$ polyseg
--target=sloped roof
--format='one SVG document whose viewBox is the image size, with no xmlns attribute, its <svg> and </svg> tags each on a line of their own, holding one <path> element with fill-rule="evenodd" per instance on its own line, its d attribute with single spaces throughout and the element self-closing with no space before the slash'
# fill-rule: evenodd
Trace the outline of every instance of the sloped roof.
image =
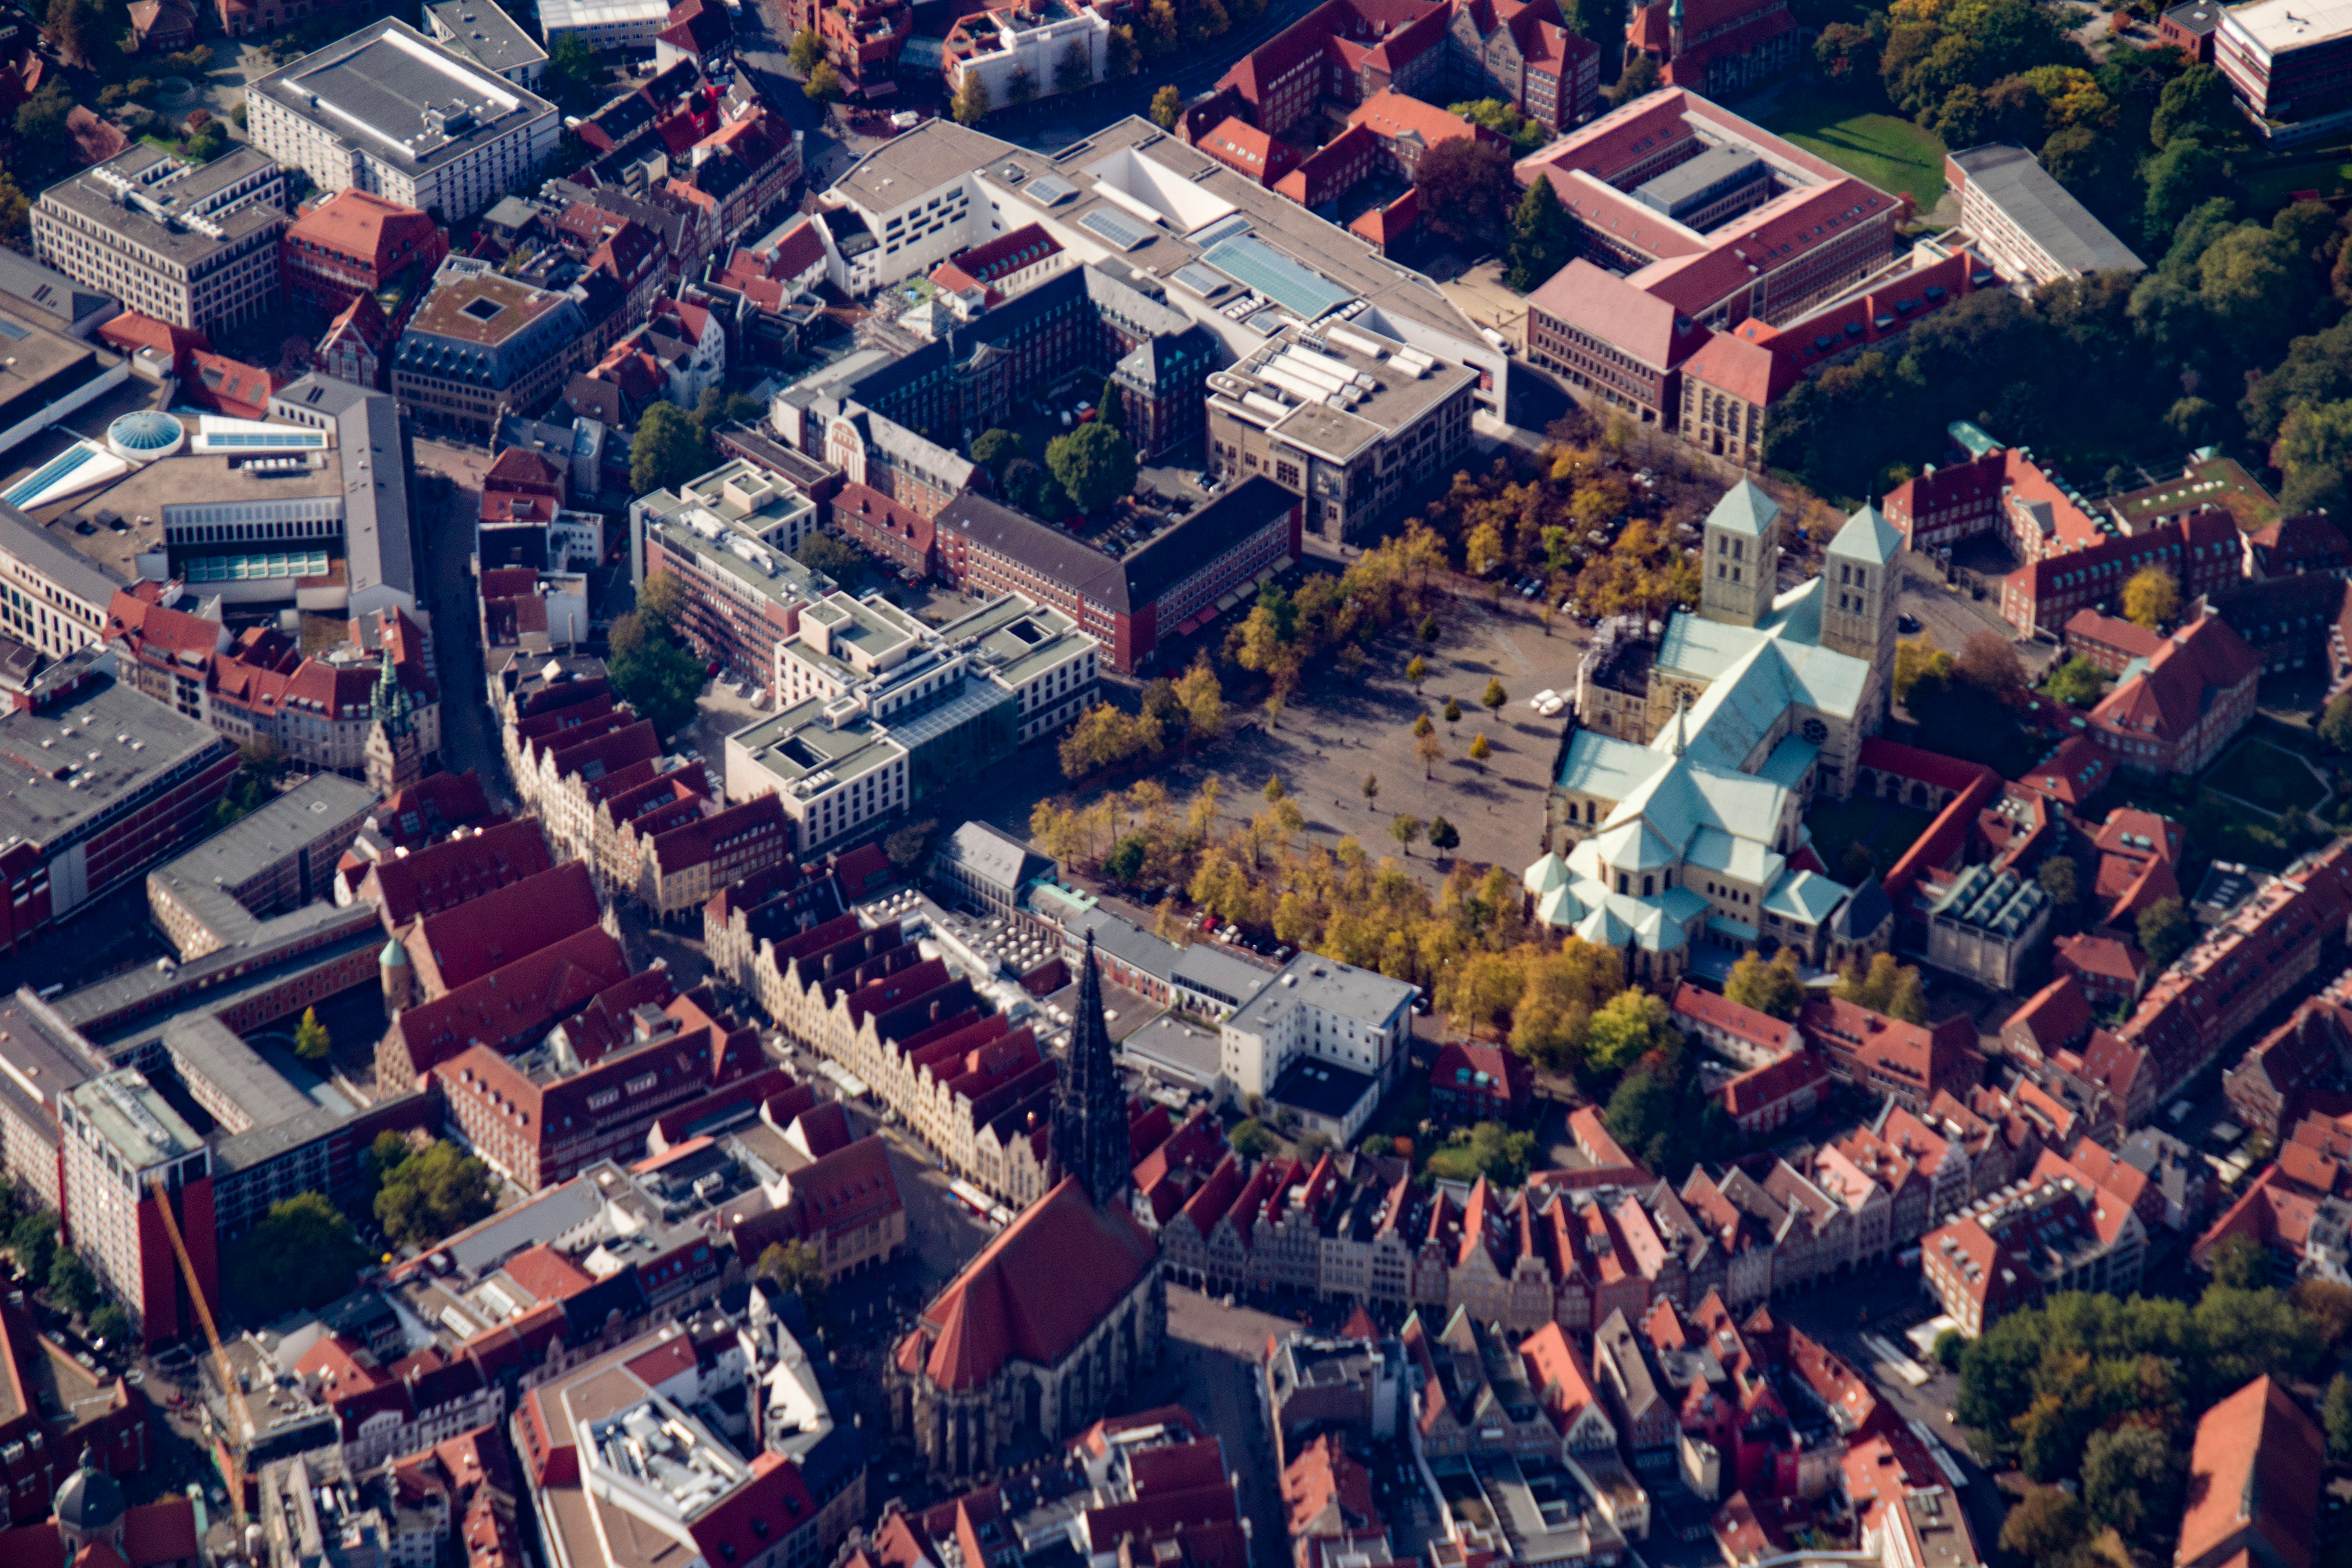
<svg viewBox="0 0 2352 1568">
<path fill-rule="evenodd" d="M 2188 1568 L 2218 1563 L 2229 1552 L 2252 1548 L 2262 1560 L 2288 1568 L 2310 1568 L 2318 1521 L 2318 1496 L 2324 1465 L 2324 1447 L 2318 1428 L 2284 1389 L 2265 1375 L 2211 1407 L 2199 1422 L 2191 1457 L 2177 1562 Z"/>
<path fill-rule="evenodd" d="M 1125 1209 L 1097 1208 L 1075 1177 L 1066 1177 L 1000 1234 L 930 1305 L 906 1342 L 929 1379 L 945 1389 L 968 1390 L 984 1386 L 1014 1359 L 1043 1366 L 1057 1365 L 1157 1264 L 1158 1246 Z"/>
</svg>

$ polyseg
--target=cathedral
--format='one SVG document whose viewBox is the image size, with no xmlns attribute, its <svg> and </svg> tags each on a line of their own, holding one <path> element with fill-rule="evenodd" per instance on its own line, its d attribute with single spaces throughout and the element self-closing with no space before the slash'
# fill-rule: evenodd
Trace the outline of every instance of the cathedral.
<svg viewBox="0 0 2352 1568">
<path fill-rule="evenodd" d="M 933 1479 L 950 1485 L 975 1481 L 1080 1431 L 1159 1357 L 1165 1331 L 1166 1302 L 1157 1243 L 1131 1215 L 1127 1104 L 1104 1015 L 1099 968 L 1088 933 L 1069 1051 L 1053 1104 L 1050 1139 L 1055 1179 L 1045 1194 L 1020 1214 L 934 1300 L 898 1346 L 887 1379 L 894 1423 L 910 1436 Z"/>
<path fill-rule="evenodd" d="M 1783 593 L 1777 586 L 1784 522 L 1778 503 L 1744 479 L 1713 510 L 1703 527 L 1700 608 L 1674 614 L 1659 637 L 1604 637 L 1580 668 L 1576 710 L 1549 801 L 1545 853 L 1524 875 L 1530 915 L 1545 925 L 1624 951 L 1630 977 L 1656 984 L 1678 978 L 1697 942 L 1739 950 L 1796 947 L 1805 963 L 1830 968 L 1884 950 L 1893 932 L 1893 906 L 1874 877 L 1854 887 L 1835 880 L 1812 850 L 1803 815 L 1817 797 L 1843 801 L 1853 790 L 1863 742 L 1884 727 L 1890 704 L 1900 536 L 1873 505 L 1853 513 L 1829 544 L 1822 574 Z"/>
</svg>

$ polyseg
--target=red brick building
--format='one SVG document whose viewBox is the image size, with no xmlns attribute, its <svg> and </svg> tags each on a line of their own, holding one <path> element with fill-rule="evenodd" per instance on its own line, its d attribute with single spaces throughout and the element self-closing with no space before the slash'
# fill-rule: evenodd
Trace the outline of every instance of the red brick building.
<svg viewBox="0 0 2352 1568">
<path fill-rule="evenodd" d="M 446 237 L 426 214 L 356 188 L 337 192 L 295 220 L 279 237 L 280 265 L 289 298 L 338 311 L 361 294 L 375 295 L 403 277 L 428 278 L 447 252 Z"/>
<path fill-rule="evenodd" d="M 1474 1041 L 1447 1041 L 1429 1074 L 1432 1109 L 1440 1119 L 1465 1122 L 1494 1121 L 1513 1124 L 1524 1119 L 1532 1103 L 1532 1080 L 1524 1059 L 1509 1049 Z"/>
<path fill-rule="evenodd" d="M 2225 622 L 2205 616 L 2168 637 L 2136 674 L 2119 683 L 2090 714 L 2091 733 L 2126 769 L 2145 773 L 2195 773 L 2210 766 L 2253 713 L 2263 661 Z"/>
<path fill-rule="evenodd" d="M 1022 594 L 1062 610 L 1104 647 L 1116 668 L 1129 673 L 1150 664 L 1160 639 L 1191 632 L 1217 613 L 1217 599 L 1302 553 L 1303 508 L 1301 498 L 1263 475 L 1252 477 L 1124 558 L 1114 557 L 1066 533 L 970 492 L 959 497 L 937 515 L 938 570 L 952 584 L 971 591 Z"/>
<path fill-rule="evenodd" d="M 1964 1015 L 1931 1026 L 1903 1022 L 1835 996 L 1815 996 L 1801 1010 L 1797 1022 L 1810 1046 L 1822 1054 L 1832 1075 L 1889 1098 L 1910 1110 L 1923 1111 L 1940 1092 L 1961 1098 L 1982 1081 L 1985 1063 L 1977 1048 L 1974 1024 Z"/>
</svg>

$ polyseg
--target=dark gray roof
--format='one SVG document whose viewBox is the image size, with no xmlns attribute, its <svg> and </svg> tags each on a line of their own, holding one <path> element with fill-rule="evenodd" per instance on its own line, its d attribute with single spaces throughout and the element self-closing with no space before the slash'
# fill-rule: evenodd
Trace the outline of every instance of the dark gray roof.
<svg viewBox="0 0 2352 1568">
<path fill-rule="evenodd" d="M 199 1008 L 173 1020 L 163 1030 L 163 1044 L 184 1080 L 200 1079 L 236 1108 L 252 1126 L 272 1126 L 318 1110 L 318 1102 L 291 1082 L 212 1012 Z"/>
<path fill-rule="evenodd" d="M 11 307 L 46 318 L 44 323 L 82 337 L 109 316 L 119 312 L 120 301 L 101 290 L 84 285 L 41 263 L 15 251 L 0 248 L 0 295 Z"/>
<path fill-rule="evenodd" d="M 1123 613 L 1130 608 L 1127 575 L 1117 560 L 1067 533 L 969 491 L 951 501 L 938 514 L 939 524 L 966 534 L 975 544 L 1015 560 L 1029 570 L 1087 598 Z"/>
<path fill-rule="evenodd" d="M 1377 1090 L 1377 1080 L 1369 1075 L 1323 1058 L 1310 1056 L 1294 1060 L 1277 1080 L 1268 1098 L 1276 1103 L 1335 1121 L 1344 1121 L 1366 1096 Z"/>
<path fill-rule="evenodd" d="M 102 612 L 110 604 L 117 584 L 81 554 L 63 545 L 16 507 L 0 500 L 0 549 Z"/>
<path fill-rule="evenodd" d="M 350 35 L 255 82 L 250 90 L 267 93 L 306 121 L 330 130 L 373 157 L 417 172 L 436 167 L 556 110 L 551 104 L 397 20 L 386 19 Z"/>
<path fill-rule="evenodd" d="M 37 710 L 17 710 L 0 717 L 0 845 L 22 839 L 53 848 L 91 829 L 142 788 L 160 784 L 164 777 L 231 754 L 229 744 L 214 731 L 104 674 L 69 698 Z"/>
<path fill-rule="evenodd" d="M 2163 21 L 2195 37 L 2210 35 L 2220 26 L 2226 9 L 2220 0 L 2191 0 L 2191 3 L 2173 6 L 2163 13 Z"/>
<path fill-rule="evenodd" d="M 1874 875 L 1864 879 L 1832 918 L 1831 933 L 1834 939 L 1843 941 L 1866 938 L 1876 932 L 1893 912 L 1893 907 L 1877 878 Z"/>
<path fill-rule="evenodd" d="M 2113 269 L 2144 271 L 2144 262 L 2050 175 L 2029 150 L 2012 142 L 1989 144 L 1948 154 L 1990 203 L 2005 214 L 2012 224 L 2060 265 L 2080 272 Z"/>
<path fill-rule="evenodd" d="M 272 159 L 251 145 L 238 145 L 207 163 L 195 163 L 141 142 L 110 159 L 83 170 L 42 191 L 41 205 L 69 211 L 178 266 L 195 268 L 226 248 L 247 247 L 259 232 L 281 228 L 289 220 L 282 206 L 283 172 Z M 236 195 L 236 188 L 256 180 L 253 189 Z"/>
<path fill-rule="evenodd" d="M 492 71 L 501 73 L 545 62 L 549 57 L 529 33 L 489 0 L 436 0 L 425 8 L 439 28 L 449 34 L 448 43 Z"/>
<path fill-rule="evenodd" d="M 1267 524 L 1272 518 L 1300 504 L 1300 498 L 1267 477 L 1252 476 L 1228 492 L 1148 542 L 1126 560 L 1127 590 L 1131 602 L 1139 605 L 1155 602 L 1163 593 Z"/>
</svg>

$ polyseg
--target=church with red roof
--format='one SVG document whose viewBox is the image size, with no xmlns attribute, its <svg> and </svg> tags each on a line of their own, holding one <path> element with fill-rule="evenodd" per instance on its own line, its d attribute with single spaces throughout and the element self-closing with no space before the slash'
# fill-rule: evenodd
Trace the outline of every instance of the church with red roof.
<svg viewBox="0 0 2352 1568">
<path fill-rule="evenodd" d="M 1157 1362 L 1165 1333 L 1166 1300 L 1158 1244 L 1132 1214 L 1128 1110 L 1104 1016 L 1099 970 L 1088 938 L 1069 1057 L 1055 1095 L 1052 1131 L 1055 1185 L 1020 1215 L 933 1300 L 898 1346 L 886 1377 L 894 1425 L 911 1437 L 933 1479 L 955 1483 L 1018 1462 L 1029 1448 L 1076 1435 L 1102 1414 L 1108 1403 Z"/>
</svg>

